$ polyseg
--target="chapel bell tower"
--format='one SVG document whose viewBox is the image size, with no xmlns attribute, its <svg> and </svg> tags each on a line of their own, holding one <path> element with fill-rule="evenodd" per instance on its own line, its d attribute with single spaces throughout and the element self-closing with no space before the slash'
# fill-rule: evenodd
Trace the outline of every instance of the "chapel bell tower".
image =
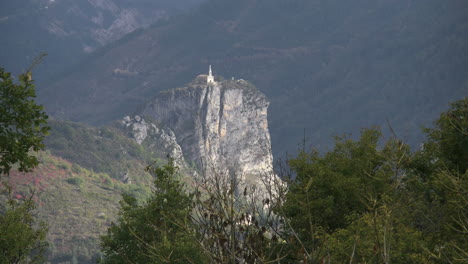
<svg viewBox="0 0 468 264">
<path fill-rule="evenodd" d="M 212 84 L 216 83 L 214 81 L 214 77 L 212 74 L 211 64 L 209 67 L 209 73 L 207 77 L 207 84 L 213 83 Z"/>
</svg>

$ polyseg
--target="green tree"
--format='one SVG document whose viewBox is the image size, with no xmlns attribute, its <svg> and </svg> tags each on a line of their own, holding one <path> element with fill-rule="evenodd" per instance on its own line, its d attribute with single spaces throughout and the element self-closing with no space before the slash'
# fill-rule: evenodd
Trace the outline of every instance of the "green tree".
<svg viewBox="0 0 468 264">
<path fill-rule="evenodd" d="M 412 224 L 413 216 L 411 206 L 415 200 L 405 187 L 406 175 L 405 165 L 411 157 L 409 147 L 396 139 L 391 139 L 379 147 L 381 133 L 376 129 L 364 129 L 358 141 L 338 137 L 334 149 L 322 156 L 315 152 L 309 153 L 303 152 L 289 162 L 296 176 L 290 183 L 290 188 L 283 206 L 278 211 L 288 222 L 286 232 L 292 234 L 292 248 L 291 262 L 303 261 L 309 263 L 336 262 L 341 263 L 364 262 L 381 263 L 399 262 L 404 263 L 421 262 L 424 249 L 420 246 L 422 237 Z"/>
<path fill-rule="evenodd" d="M 434 123 L 434 128 L 425 129 L 427 138 L 420 150 L 416 152 L 410 164 L 410 168 L 416 176 L 415 181 L 409 183 L 408 187 L 418 196 L 418 205 L 415 210 L 419 216 L 416 220 L 421 230 L 430 242 L 427 250 L 435 261 L 442 263 L 466 263 L 468 259 L 468 201 L 465 197 L 468 197 L 468 96 L 451 104 L 450 109 L 442 113 Z"/>
<path fill-rule="evenodd" d="M 42 142 L 49 129 L 46 125 L 47 116 L 43 111 L 43 107 L 34 102 L 35 91 L 30 71 L 19 76 L 19 84 L 14 84 L 11 74 L 0 68 L 0 176 L 8 175 L 13 165 L 18 164 L 19 171 L 29 171 L 39 164 L 36 157 L 30 153 L 31 150 L 36 151 L 44 148 Z M 0 212 L 0 263 L 42 263 L 45 249 L 47 245 L 45 238 L 47 231 L 46 225 L 42 222 L 38 222 L 33 214 L 35 207 L 32 195 L 20 202 L 12 198 L 10 186 L 5 181 L 2 188 L 6 186 L 9 196 L 5 205 L 1 205 Z M 35 63 L 39 63 L 40 57 Z"/>
<path fill-rule="evenodd" d="M 426 129 L 427 139 L 420 150 L 411 153 L 408 146 L 394 138 L 382 143 L 380 132 L 374 129 L 365 129 L 358 141 L 338 137 L 334 149 L 326 154 L 301 152 L 296 158 L 291 160 L 289 164 L 296 176 L 290 182 L 285 202 L 276 210 L 286 221 L 284 232 L 290 236 L 292 254 L 287 257 L 290 262 L 320 263 L 324 262 L 353 263 L 466 263 L 468 259 L 468 170 L 468 97 L 456 102 L 434 122 L 434 128 Z"/>
<path fill-rule="evenodd" d="M 204 256 L 200 247 L 193 238 L 193 234 L 190 228 L 190 213 L 192 209 L 192 196 L 187 195 L 183 185 L 178 180 L 177 169 L 171 161 L 168 165 L 157 168 L 148 167 L 148 170 L 155 176 L 153 193 L 149 199 L 140 205 L 134 197 L 127 195 L 123 195 L 118 221 L 108 229 L 108 233 L 101 238 L 101 244 L 102 250 L 105 256 L 100 263 L 204 263 Z"/>
<path fill-rule="evenodd" d="M 47 249 L 47 244 L 45 241 L 47 230 L 45 223 L 37 221 L 32 212 L 36 207 L 32 194 L 22 202 L 19 202 L 13 198 L 9 198 L 4 208 L 0 208 L 1 213 L 0 216 L 0 263 L 22 264 L 25 263 L 43 263 L 45 250 Z M 11 193 L 8 195 L 11 197 Z"/>
<path fill-rule="evenodd" d="M 0 68 L 0 174 L 8 174 L 14 164 L 18 163 L 20 171 L 28 171 L 35 167 L 38 163 L 37 158 L 29 152 L 32 150 L 36 151 L 44 148 L 42 141 L 47 134 L 49 129 L 46 125 L 47 116 L 43 110 L 43 106 L 38 105 L 34 100 L 35 96 L 35 90 L 30 72 L 19 76 L 19 84 L 15 84 L 11 75 L 2 68 Z"/>
<path fill-rule="evenodd" d="M 444 167 L 454 172 L 458 171 L 459 173 L 464 174 L 468 168 L 468 97 L 452 103 L 448 111 L 442 113 L 438 119 L 434 123 L 434 128 L 425 128 L 427 139 L 423 146 L 424 148 L 420 154 L 426 154 L 425 161 L 432 163 L 432 168 L 438 169 Z"/>
</svg>

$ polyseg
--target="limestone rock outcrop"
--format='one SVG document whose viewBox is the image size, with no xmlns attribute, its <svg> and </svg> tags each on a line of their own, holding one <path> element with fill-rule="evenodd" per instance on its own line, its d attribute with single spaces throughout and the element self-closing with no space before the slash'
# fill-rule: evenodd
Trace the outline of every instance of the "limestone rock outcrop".
<svg viewBox="0 0 468 264">
<path fill-rule="evenodd" d="M 243 80 L 233 80 L 223 81 L 207 84 L 205 76 L 200 76 L 191 83 L 185 87 L 162 92 L 147 104 L 140 114 L 155 124 L 154 127 L 161 127 L 165 130 L 173 132 L 177 144 L 181 149 L 184 160 L 189 164 L 195 164 L 200 171 L 207 174 L 221 172 L 241 178 L 245 183 L 260 186 L 262 182 L 262 176 L 272 175 L 272 157 L 270 135 L 268 130 L 267 111 L 269 104 L 267 98 L 250 83 Z M 142 143 L 147 133 L 143 127 L 149 128 L 141 121 L 132 125 L 135 132 L 135 140 Z"/>
<path fill-rule="evenodd" d="M 149 150 L 154 150 L 155 153 L 164 153 L 168 156 L 174 159 L 176 165 L 182 168 L 187 168 L 181 146 L 177 142 L 174 132 L 169 128 L 161 128 L 152 123 L 146 122 L 144 118 L 143 118 L 138 115 L 133 116 L 135 117 L 125 116 L 121 121 L 121 125 L 129 132 L 129 136 L 136 141 L 140 145 L 144 144 Z"/>
</svg>

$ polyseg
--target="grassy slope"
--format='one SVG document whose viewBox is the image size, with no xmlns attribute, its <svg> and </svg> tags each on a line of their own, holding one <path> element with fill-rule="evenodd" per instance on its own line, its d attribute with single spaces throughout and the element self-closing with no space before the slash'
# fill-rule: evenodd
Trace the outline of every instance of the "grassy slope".
<svg viewBox="0 0 468 264">
<path fill-rule="evenodd" d="M 40 166 L 30 173 L 20 173 L 14 170 L 8 179 L 10 183 L 14 188 L 14 198 L 21 199 L 30 194 L 30 190 L 36 192 L 39 218 L 47 222 L 49 226 L 48 239 L 50 243 L 49 258 L 50 263 L 64 263 L 71 262 L 74 256 L 80 263 L 94 263 L 99 254 L 99 237 L 105 233 L 111 222 L 116 219 L 122 192 L 134 195 L 141 201 L 149 195 L 153 177 L 144 170 L 148 164 L 159 165 L 165 163 L 166 153 L 159 153 L 157 149 L 148 149 L 129 138 L 129 131 L 119 128 L 119 124 L 99 128 L 77 123 L 62 121 L 48 121 L 51 128 L 50 134 L 45 141 L 47 151 L 37 153 L 40 161 Z M 129 175 L 131 183 L 124 183 L 124 174 Z M 0 196 L 0 200 L 6 197 Z"/>
<path fill-rule="evenodd" d="M 90 169 L 96 172 L 103 172 L 108 174 L 113 178 L 119 180 L 128 172 L 131 178 L 135 178 L 144 177 L 143 169 L 148 164 L 156 160 L 160 162 L 164 161 L 165 154 L 158 153 L 154 150 L 148 150 L 143 146 L 138 144 L 126 135 L 126 131 L 120 130 L 115 126 L 98 127 L 93 127 L 77 123 L 61 121 L 50 121 L 51 130 L 50 134 L 45 141 L 47 148 L 54 155 L 64 158 L 85 168 Z"/>
<path fill-rule="evenodd" d="M 40 166 L 30 173 L 21 173 L 13 171 L 8 179 L 14 190 L 13 195 L 17 200 L 29 195 L 31 191 L 36 192 L 36 199 L 38 206 L 37 212 L 40 219 L 48 223 L 49 228 L 48 239 L 50 244 L 49 259 L 50 263 L 61 263 L 69 261 L 75 256 L 80 263 L 94 263 L 99 251 L 99 236 L 105 233 L 112 220 L 116 220 L 121 192 L 131 193 L 138 197 L 143 198 L 149 193 L 149 186 L 146 182 L 150 181 L 150 177 L 130 184 L 124 184 L 110 177 L 104 173 L 96 173 L 69 162 L 61 158 L 52 155 L 48 152 L 42 152 L 37 154 L 41 162 Z"/>
<path fill-rule="evenodd" d="M 164 160 L 158 154 L 147 150 L 126 136 L 125 132 L 114 127 L 106 127 L 96 128 L 76 123 L 57 121 L 50 121 L 51 131 L 50 136 L 45 140 L 48 150 L 37 154 L 41 163 L 33 172 L 25 174 L 13 171 L 8 179 L 10 183 L 14 188 L 14 198 L 21 199 L 29 194 L 31 190 L 35 192 L 38 205 L 38 217 L 47 222 L 49 226 L 48 239 L 50 243 L 49 258 L 50 263 L 64 263 L 71 262 L 74 256 L 80 263 L 94 263 L 99 254 L 99 236 L 105 233 L 111 222 L 116 219 L 122 192 L 129 193 L 142 200 L 149 194 L 152 183 L 152 177 L 144 169 L 146 165 L 155 160 L 160 164 Z M 128 184 L 123 183 L 122 176 L 127 173 L 130 177 L 132 183 Z"/>
</svg>

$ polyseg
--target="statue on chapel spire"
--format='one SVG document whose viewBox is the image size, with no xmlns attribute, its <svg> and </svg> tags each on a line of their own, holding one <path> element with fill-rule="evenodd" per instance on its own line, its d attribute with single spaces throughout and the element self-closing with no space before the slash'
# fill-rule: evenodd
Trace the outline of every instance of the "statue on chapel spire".
<svg viewBox="0 0 468 264">
<path fill-rule="evenodd" d="M 209 75 L 207 77 L 207 84 L 214 83 L 212 84 L 216 83 L 214 81 L 214 77 L 212 74 L 211 64 L 209 67 Z"/>
</svg>

